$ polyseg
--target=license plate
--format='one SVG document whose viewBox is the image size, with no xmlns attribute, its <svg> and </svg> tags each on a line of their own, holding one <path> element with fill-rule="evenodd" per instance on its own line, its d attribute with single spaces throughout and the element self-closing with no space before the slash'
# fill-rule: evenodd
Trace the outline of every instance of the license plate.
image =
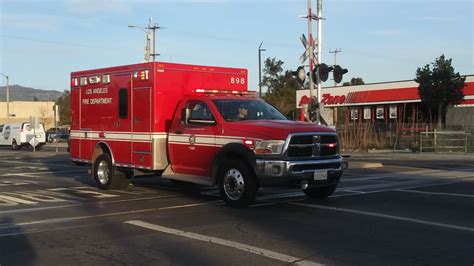
<svg viewBox="0 0 474 266">
<path fill-rule="evenodd" d="M 327 170 L 322 170 L 318 171 L 315 171 L 314 174 L 314 180 L 327 180 Z"/>
</svg>

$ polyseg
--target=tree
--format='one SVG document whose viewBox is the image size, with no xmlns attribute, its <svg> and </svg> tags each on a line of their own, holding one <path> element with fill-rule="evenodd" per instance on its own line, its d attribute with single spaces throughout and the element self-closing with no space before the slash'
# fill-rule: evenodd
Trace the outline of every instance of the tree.
<svg viewBox="0 0 474 266">
<path fill-rule="evenodd" d="M 365 83 L 362 78 L 356 77 L 358 78 L 352 78 L 350 82 L 344 82 L 343 85 L 344 86 L 361 85 L 364 85 Z"/>
<path fill-rule="evenodd" d="M 262 84 L 267 88 L 267 92 L 264 97 L 265 100 L 274 106 L 284 114 L 290 117 L 294 114 L 296 107 L 296 90 L 300 88 L 301 86 L 295 78 L 294 78 L 289 70 L 283 72 L 283 67 L 284 62 L 275 58 L 268 58 L 265 60 L 264 73 Z"/>
<path fill-rule="evenodd" d="M 70 93 L 67 89 L 66 91 L 64 91 L 62 95 L 57 99 L 56 104 L 59 105 L 59 120 L 60 125 L 69 125 L 70 123 Z"/>
<path fill-rule="evenodd" d="M 449 106 L 461 103 L 464 98 L 464 94 L 463 89 L 465 85 L 465 78 L 460 76 L 459 72 L 455 73 L 451 63 L 452 63 L 452 59 L 446 59 L 444 54 L 431 63 L 432 69 L 428 63 L 422 68 L 417 68 L 415 81 L 419 84 L 418 93 L 425 108 L 425 114 L 427 114 L 431 123 L 438 122 L 438 128 L 441 128 L 441 125 L 445 120 L 446 113 Z"/>
<path fill-rule="evenodd" d="M 37 116 L 39 116 L 40 120 L 40 121 L 44 126 L 45 127 L 50 127 L 53 120 L 51 117 L 51 108 L 48 108 L 48 106 L 43 106 L 38 108 Z"/>
</svg>

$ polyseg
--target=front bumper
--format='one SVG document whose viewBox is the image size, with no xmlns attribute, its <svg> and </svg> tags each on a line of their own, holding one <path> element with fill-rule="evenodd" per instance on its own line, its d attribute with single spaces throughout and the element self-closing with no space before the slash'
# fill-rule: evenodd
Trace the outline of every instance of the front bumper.
<svg viewBox="0 0 474 266">
<path fill-rule="evenodd" d="M 256 172 L 260 186 L 287 185 L 298 184 L 304 180 L 308 181 L 310 187 L 326 186 L 338 183 L 343 171 L 343 159 L 339 155 L 338 157 L 330 159 L 293 161 L 281 160 L 259 159 L 256 160 L 257 171 Z M 314 172 L 320 170 L 327 170 L 327 179 L 315 181 L 314 178 Z"/>
</svg>

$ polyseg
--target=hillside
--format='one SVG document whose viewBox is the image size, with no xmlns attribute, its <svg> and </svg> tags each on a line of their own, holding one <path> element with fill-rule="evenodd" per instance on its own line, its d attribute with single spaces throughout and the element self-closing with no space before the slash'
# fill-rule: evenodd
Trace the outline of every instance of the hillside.
<svg viewBox="0 0 474 266">
<path fill-rule="evenodd" d="M 40 101 L 56 101 L 57 98 L 62 95 L 62 92 L 51 90 L 34 89 L 34 88 L 25 87 L 18 85 L 10 85 L 10 101 L 32 101 L 36 98 Z M 6 86 L 0 86 L 0 101 L 5 103 L 6 99 Z"/>
</svg>

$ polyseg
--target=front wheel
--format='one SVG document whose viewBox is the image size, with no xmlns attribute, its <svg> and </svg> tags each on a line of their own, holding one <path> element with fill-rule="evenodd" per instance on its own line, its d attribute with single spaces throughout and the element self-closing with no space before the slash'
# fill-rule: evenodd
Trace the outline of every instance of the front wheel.
<svg viewBox="0 0 474 266">
<path fill-rule="evenodd" d="M 116 189 L 123 189 L 129 186 L 130 180 L 125 174 L 117 170 L 112 164 L 111 157 L 107 154 L 100 154 L 95 161 L 93 167 L 93 176 L 96 183 L 99 188 L 103 190 Z"/>
<path fill-rule="evenodd" d="M 309 197 L 313 199 L 324 199 L 328 197 L 333 194 L 336 189 L 337 185 L 338 184 L 333 185 L 324 187 L 308 188 L 303 190 L 304 193 Z"/>
<path fill-rule="evenodd" d="M 221 196 L 228 205 L 234 207 L 246 207 L 254 202 L 256 197 L 257 187 L 255 176 L 251 170 L 243 163 L 239 161 L 231 160 L 224 163 L 219 173 L 219 187 Z"/>
</svg>

